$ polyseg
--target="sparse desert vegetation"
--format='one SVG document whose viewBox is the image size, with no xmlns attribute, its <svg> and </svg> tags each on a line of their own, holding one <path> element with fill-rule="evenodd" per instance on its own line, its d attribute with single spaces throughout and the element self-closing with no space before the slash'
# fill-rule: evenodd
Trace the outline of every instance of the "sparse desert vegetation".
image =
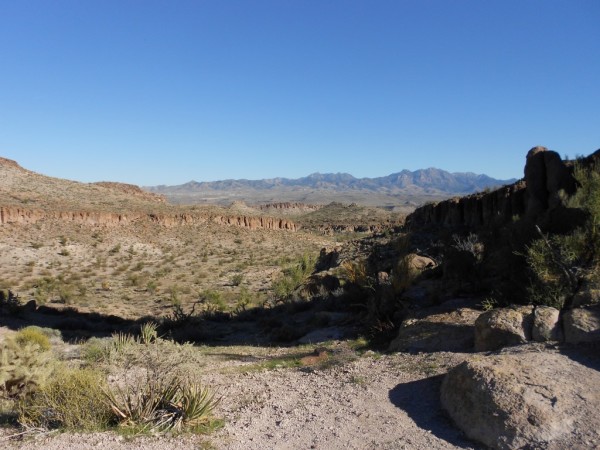
<svg viewBox="0 0 600 450">
<path fill-rule="evenodd" d="M 454 383 L 472 373 L 489 370 L 487 360 L 520 366 L 526 381 L 514 374 L 514 385 L 497 394 L 528 392 L 528 380 L 547 377 L 553 369 L 527 363 L 543 354 L 567 372 L 586 371 L 586 382 L 577 383 L 573 391 L 588 395 L 598 372 L 593 354 L 598 328 L 588 326 L 597 318 L 598 171 L 595 154 L 584 160 L 561 162 L 562 180 L 553 192 L 526 191 L 524 183 L 420 208 L 402 226 L 400 217 L 354 205 L 333 204 L 281 214 L 292 228 L 247 226 L 253 222 L 253 207 L 232 205 L 245 219 L 169 223 L 151 220 L 151 210 L 126 225 L 89 224 L 42 215 L 31 223 L 9 222 L 0 227 L 1 256 L 5 269 L 1 293 L 0 391 L 5 443 L 29 445 L 58 429 L 70 436 L 50 438 L 50 446 L 116 436 L 151 445 L 234 447 L 247 439 L 255 449 L 279 444 L 291 433 L 297 446 L 362 445 L 365 422 L 375 446 L 395 448 L 412 435 L 422 448 L 479 448 L 466 437 L 497 447 L 544 442 L 546 436 L 528 428 L 531 420 L 515 419 L 525 431 L 513 431 L 512 422 L 500 424 L 494 439 L 475 433 L 477 420 L 497 420 L 483 412 L 471 417 L 456 406 L 475 391 L 494 392 L 494 383 L 482 389 Z M 577 403 L 571 393 L 564 403 L 578 412 L 553 439 L 558 448 L 595 441 L 594 428 L 582 422 L 596 406 L 595 400 Z M 528 162 L 550 159 L 553 154 L 537 147 L 528 155 Z M 488 200 L 507 191 L 512 195 L 509 208 Z M 502 409 L 493 393 L 479 401 L 489 403 L 489 411 Z M 529 187 L 547 175 L 526 170 Z M 394 428 L 390 417 L 413 425 L 408 431 Z M 159 203 L 166 218 L 182 212 Z M 439 415 L 442 406 L 459 428 Z M 571 362 L 573 352 L 583 352 L 579 362 Z M 529 402 L 526 395 L 510 401 Z M 459 398 L 452 393 L 467 389 Z"/>
</svg>

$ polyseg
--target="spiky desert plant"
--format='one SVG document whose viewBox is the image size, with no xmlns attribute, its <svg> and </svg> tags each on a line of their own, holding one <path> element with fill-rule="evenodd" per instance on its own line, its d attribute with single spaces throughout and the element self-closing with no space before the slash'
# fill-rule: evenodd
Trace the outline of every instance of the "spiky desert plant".
<svg viewBox="0 0 600 450">
<path fill-rule="evenodd" d="M 367 264 L 364 260 L 360 259 L 353 261 L 347 260 L 341 263 L 341 267 L 344 278 L 349 282 L 357 286 L 365 288 L 371 288 L 371 281 L 368 273 Z"/>
<path fill-rule="evenodd" d="M 0 393 L 8 397 L 21 397 L 33 391 L 46 381 L 55 368 L 56 361 L 51 352 L 45 351 L 35 342 L 27 341 L 23 341 L 19 342 L 13 338 L 7 338 L 0 345 Z"/>
<path fill-rule="evenodd" d="M 115 353 L 119 354 L 123 353 L 126 348 L 135 343 L 135 340 L 132 335 L 122 332 L 112 333 L 112 349 Z"/>
<path fill-rule="evenodd" d="M 209 420 L 211 414 L 219 401 L 210 390 L 198 384 L 185 382 L 174 376 L 159 377 L 147 379 L 145 383 L 130 384 L 125 387 L 116 387 L 105 392 L 108 403 L 121 425 L 134 428 L 141 432 L 160 432 L 173 429 L 180 430 L 189 426 L 195 426 Z"/>
<path fill-rule="evenodd" d="M 140 342 L 147 345 L 155 341 L 158 337 L 157 325 L 152 322 L 148 322 L 140 325 Z"/>
</svg>

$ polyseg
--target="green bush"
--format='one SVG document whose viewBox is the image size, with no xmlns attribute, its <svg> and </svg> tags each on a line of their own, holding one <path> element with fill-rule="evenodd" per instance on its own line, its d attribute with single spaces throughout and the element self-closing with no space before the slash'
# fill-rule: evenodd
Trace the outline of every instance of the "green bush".
<svg viewBox="0 0 600 450">
<path fill-rule="evenodd" d="M 308 255 L 303 255 L 299 262 L 284 269 L 281 276 L 274 280 L 271 287 L 274 294 L 278 300 L 286 300 L 290 298 L 296 289 L 301 286 L 312 273 L 314 271 L 315 263 L 315 258 Z"/>
<path fill-rule="evenodd" d="M 92 337 L 85 342 L 82 346 L 81 355 L 84 360 L 89 363 L 94 363 L 108 360 L 110 357 L 113 344 L 111 339 L 105 338 L 103 339 Z"/>
<path fill-rule="evenodd" d="M 45 351 L 50 350 L 51 347 L 50 340 L 47 334 L 44 333 L 40 327 L 34 326 L 29 326 L 24 328 L 23 328 L 16 333 L 15 339 L 19 344 L 23 345 L 29 342 L 37 344 L 41 350 Z"/>
<path fill-rule="evenodd" d="M 49 381 L 43 385 L 31 396 L 23 400 L 19 405 L 19 421 L 23 426 L 49 429 L 58 428 L 89 431 L 105 429 L 114 418 L 105 395 L 107 389 L 103 374 L 91 369 L 67 368 L 63 367 L 55 373 Z"/>
<path fill-rule="evenodd" d="M 600 166 L 587 167 L 577 164 L 574 170 L 574 175 L 578 185 L 578 191 L 566 202 L 569 207 L 583 210 L 587 217 L 584 224 L 567 235 L 546 235 L 538 228 L 539 239 L 534 240 L 526 249 L 525 257 L 532 274 L 531 285 L 528 290 L 531 303 L 548 305 L 560 308 L 570 305 L 571 300 L 585 281 L 596 277 L 600 266 Z"/>
</svg>

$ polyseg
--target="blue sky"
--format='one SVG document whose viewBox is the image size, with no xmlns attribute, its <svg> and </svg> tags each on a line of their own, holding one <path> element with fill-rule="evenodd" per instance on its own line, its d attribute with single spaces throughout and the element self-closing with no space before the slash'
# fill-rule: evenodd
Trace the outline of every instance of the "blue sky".
<svg viewBox="0 0 600 450">
<path fill-rule="evenodd" d="M 534 145 L 544 145 L 564 155 L 586 154 L 600 148 L 600 2 L 596 0 L 489 0 L 402 1 L 306 0 L 213 0 L 96 0 L 0 0 L 0 155 L 19 161 L 26 168 L 52 176 L 87 181 L 110 180 L 150 185 L 237 178 L 299 177 L 315 172 L 347 172 L 359 177 L 382 176 L 405 169 L 436 167 L 451 171 L 470 171 L 502 178 L 521 177 L 526 151 Z"/>
</svg>

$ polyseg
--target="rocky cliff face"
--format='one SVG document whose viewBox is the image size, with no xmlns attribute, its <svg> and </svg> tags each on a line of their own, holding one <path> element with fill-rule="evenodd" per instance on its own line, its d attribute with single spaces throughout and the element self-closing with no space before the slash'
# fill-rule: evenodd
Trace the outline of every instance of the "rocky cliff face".
<svg viewBox="0 0 600 450">
<path fill-rule="evenodd" d="M 300 227 L 290 220 L 267 217 L 233 216 L 216 215 L 212 216 L 197 215 L 188 213 L 170 214 L 139 213 L 133 212 L 120 214 L 116 213 L 85 211 L 51 211 L 31 210 L 15 207 L 0 207 L 0 224 L 5 225 L 9 224 L 18 225 L 32 224 L 42 220 L 58 220 L 93 226 L 108 226 L 106 227 L 125 225 L 138 221 L 149 221 L 167 227 L 202 224 L 211 221 L 218 224 L 236 226 L 253 230 L 264 229 L 276 230 L 297 231 Z"/>
<path fill-rule="evenodd" d="M 155 194 L 142 190 L 139 186 L 125 183 L 115 182 L 97 182 L 92 184 L 104 187 L 111 189 L 146 200 L 154 201 L 161 203 L 166 203 L 166 198 L 162 195 Z"/>
<path fill-rule="evenodd" d="M 321 209 L 324 205 L 314 205 L 298 202 L 281 202 L 279 203 L 270 203 L 262 205 L 259 205 L 259 209 L 263 211 L 269 211 L 274 210 L 280 212 L 306 212 L 315 211 Z"/>
<path fill-rule="evenodd" d="M 570 195 L 577 189 L 573 174 L 573 162 L 563 161 L 558 154 L 543 147 L 534 147 L 528 152 L 524 174 L 524 179 L 491 192 L 475 194 L 468 196 L 425 205 L 417 209 L 407 217 L 406 224 L 413 229 L 429 225 L 448 227 L 462 226 L 475 227 L 510 222 L 515 216 L 533 219 L 543 214 L 562 206 L 562 192 Z M 600 150 L 581 161 L 585 164 L 591 164 L 600 159 Z"/>
</svg>

